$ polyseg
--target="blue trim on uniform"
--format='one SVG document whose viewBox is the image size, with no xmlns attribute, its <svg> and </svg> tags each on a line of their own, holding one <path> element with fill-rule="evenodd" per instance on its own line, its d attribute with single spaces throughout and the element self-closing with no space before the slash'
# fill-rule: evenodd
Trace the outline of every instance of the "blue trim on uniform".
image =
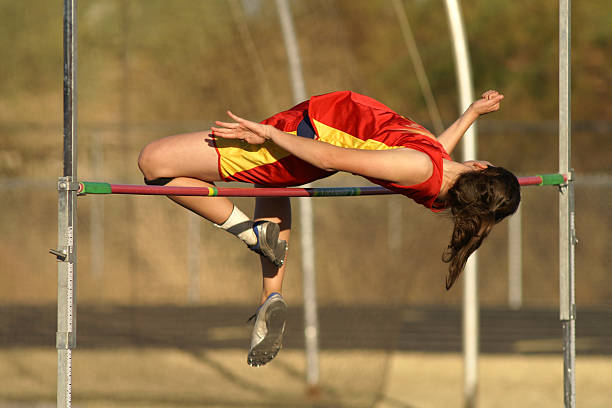
<svg viewBox="0 0 612 408">
<path fill-rule="evenodd" d="M 304 111 L 304 117 L 297 127 L 297 135 L 303 137 L 309 138 L 311 139 L 315 139 L 316 133 L 308 115 L 308 111 Z"/>
</svg>

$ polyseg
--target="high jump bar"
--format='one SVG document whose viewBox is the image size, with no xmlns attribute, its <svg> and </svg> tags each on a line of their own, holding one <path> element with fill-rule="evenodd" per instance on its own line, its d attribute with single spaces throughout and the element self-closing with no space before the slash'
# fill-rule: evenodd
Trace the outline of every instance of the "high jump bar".
<svg viewBox="0 0 612 408">
<path fill-rule="evenodd" d="M 103 182 L 90 182 L 84 181 L 79 183 L 78 195 L 95 194 L 117 194 L 150 195 L 195 196 L 240 197 L 330 197 L 353 196 L 388 195 L 397 193 L 382 187 L 372 186 L 350 187 L 314 188 L 237 188 L 215 187 L 192 187 L 112 184 Z M 564 185 L 567 181 L 569 176 L 562 174 L 546 174 L 519 178 L 519 184 L 523 186 L 544 185 Z"/>
</svg>

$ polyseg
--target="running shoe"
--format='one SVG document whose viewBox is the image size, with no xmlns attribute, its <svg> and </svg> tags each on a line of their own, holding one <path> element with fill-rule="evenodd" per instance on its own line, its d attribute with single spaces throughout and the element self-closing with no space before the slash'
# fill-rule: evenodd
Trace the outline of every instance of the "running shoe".
<svg viewBox="0 0 612 408">
<path fill-rule="evenodd" d="M 251 344 L 247 359 L 247 363 L 252 366 L 257 367 L 265 364 L 272 360 L 278 353 L 281 348 L 287 313 L 287 306 L 281 295 L 276 292 L 268 296 L 266 300 L 257 310 L 255 314 L 249 320 L 255 319 L 255 322 L 251 338 Z"/>
<path fill-rule="evenodd" d="M 283 240 L 279 240 L 280 229 L 279 224 L 268 221 L 258 221 L 253 224 L 253 229 L 257 238 L 257 243 L 254 245 L 248 245 L 248 248 L 270 260 L 276 267 L 280 267 L 283 265 L 287 248 L 287 242 Z"/>
</svg>

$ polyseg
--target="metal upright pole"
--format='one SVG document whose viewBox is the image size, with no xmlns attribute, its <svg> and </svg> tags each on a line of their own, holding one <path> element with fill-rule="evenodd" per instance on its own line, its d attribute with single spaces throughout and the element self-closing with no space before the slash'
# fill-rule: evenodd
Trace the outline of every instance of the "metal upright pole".
<svg viewBox="0 0 612 408">
<path fill-rule="evenodd" d="M 77 177 L 77 83 L 76 79 L 77 67 L 77 31 L 76 0 L 64 0 L 63 30 L 64 34 L 64 91 L 63 176 L 58 179 L 58 249 L 50 251 L 58 257 L 58 306 L 56 344 L 58 354 L 57 407 L 71 407 L 72 351 L 76 346 L 76 202 L 78 186 Z"/>
<path fill-rule="evenodd" d="M 571 167 L 571 91 L 570 75 L 571 71 L 571 46 L 570 42 L 571 0 L 559 0 L 559 172 L 563 174 L 569 174 L 568 183 L 560 188 L 559 205 L 559 223 L 560 277 L 560 319 L 562 323 L 563 335 L 564 375 L 564 403 L 566 408 L 575 407 L 575 324 L 576 315 L 575 298 L 575 246 L 576 242 L 575 227 L 573 174 Z"/>
<path fill-rule="evenodd" d="M 471 408 L 476 407 L 477 399 L 478 369 L 478 327 L 479 323 L 478 308 L 477 269 L 477 252 L 470 256 L 465 267 L 463 291 L 463 342 L 464 364 L 464 407 Z M 471 70 L 465 32 L 460 8 L 457 0 L 445 0 L 452 34 L 460 99 L 460 108 L 461 112 L 467 109 L 473 100 L 473 87 Z M 463 160 L 472 160 L 476 158 L 476 128 L 474 124 L 464 135 L 462 144 L 463 152 Z"/>
<path fill-rule="evenodd" d="M 306 361 L 306 380 L 311 391 L 315 392 L 319 381 L 318 334 L 318 324 L 316 290 L 316 281 L 313 220 L 312 200 L 303 197 L 300 201 L 300 216 L 302 231 L 302 259 L 304 306 L 304 325 Z M 304 82 L 298 46 L 289 4 L 287 0 L 276 0 L 277 7 L 281 23 L 284 40 L 289 62 L 291 80 L 295 104 L 307 99 Z"/>
<path fill-rule="evenodd" d="M 508 221 L 508 303 L 510 308 L 514 310 L 520 309 L 522 305 L 522 208 L 520 204 L 516 212 Z"/>
</svg>

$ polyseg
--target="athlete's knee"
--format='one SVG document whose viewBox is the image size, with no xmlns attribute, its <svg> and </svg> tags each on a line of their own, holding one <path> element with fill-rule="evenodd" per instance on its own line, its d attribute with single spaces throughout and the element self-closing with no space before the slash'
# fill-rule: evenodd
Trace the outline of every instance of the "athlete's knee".
<svg viewBox="0 0 612 408">
<path fill-rule="evenodd" d="M 155 142 L 146 145 L 141 151 L 138 158 L 138 166 L 143 175 L 144 175 L 145 179 L 152 180 L 160 177 L 160 173 L 162 165 L 162 158 L 159 153 L 159 149 L 156 147 Z"/>
</svg>

